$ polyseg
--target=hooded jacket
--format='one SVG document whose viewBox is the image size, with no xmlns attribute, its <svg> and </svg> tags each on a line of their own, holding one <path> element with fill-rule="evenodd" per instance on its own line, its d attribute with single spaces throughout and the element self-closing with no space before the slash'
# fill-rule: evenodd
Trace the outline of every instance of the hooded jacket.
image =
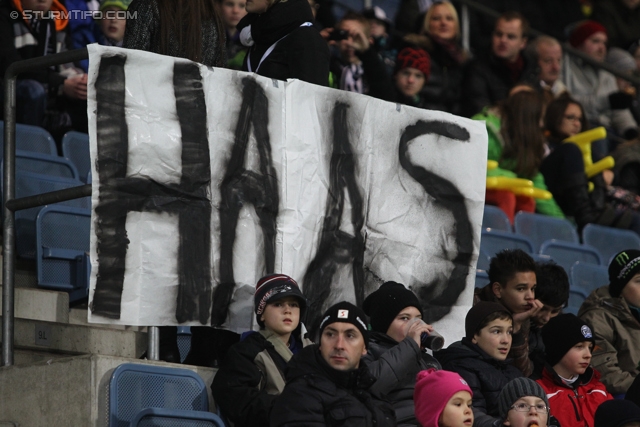
<svg viewBox="0 0 640 427">
<path fill-rule="evenodd" d="M 633 315 L 626 301 L 621 297 L 615 298 L 610 295 L 608 286 L 604 286 L 594 290 L 583 303 L 577 315 L 591 325 L 596 341 L 591 362 L 592 366 L 602 374 L 602 381 L 610 393 L 615 394 L 625 393 L 640 372 L 638 368 L 640 361 L 640 324 Z"/>
<path fill-rule="evenodd" d="M 604 385 L 599 381 L 600 375 L 597 371 L 590 367 L 576 380 L 572 387 L 565 384 L 553 370 L 546 366 L 543 371 L 543 377 L 537 380 L 547 395 L 550 407 L 549 411 L 559 422 L 561 427 L 593 427 L 595 411 L 599 405 L 605 401 L 613 399 L 612 395 L 607 392 Z"/>
<path fill-rule="evenodd" d="M 317 345 L 307 346 L 291 360 L 286 373 L 287 384 L 283 392 L 276 401 L 271 412 L 271 427 L 289 426 L 323 427 L 327 426 L 354 427 L 372 426 L 381 427 L 396 425 L 393 409 L 388 402 L 375 399 L 368 390 L 375 381 L 362 361 L 357 369 L 346 371 L 340 371 L 332 368 L 323 358 Z"/>
<path fill-rule="evenodd" d="M 214 400 L 228 418 L 233 422 L 235 427 L 249 426 L 253 427 L 264 426 L 269 427 L 269 414 L 276 397 L 281 393 L 285 386 L 285 378 L 284 374 L 287 362 L 291 359 L 293 354 L 275 334 L 268 330 L 262 330 L 258 332 L 252 332 L 245 336 L 243 340 L 233 345 L 229 350 L 223 363 L 217 372 L 211 385 L 212 393 Z M 302 345 L 311 344 L 309 340 L 303 339 Z"/>
<path fill-rule="evenodd" d="M 320 35 L 317 29 L 310 25 L 314 20 L 309 3 L 305 0 L 278 0 L 263 14 L 248 13 L 238 24 L 237 28 L 240 33 L 240 39 L 243 44 L 250 47 L 242 68 L 243 71 L 251 71 L 263 76 L 278 80 L 297 79 L 323 86 L 328 86 L 329 80 L 329 51 L 327 43 Z"/>
<path fill-rule="evenodd" d="M 456 372 L 467 382 L 473 393 L 473 399 L 474 427 L 490 427 L 499 419 L 498 398 L 500 392 L 507 383 L 513 379 L 523 376 L 521 371 L 510 364 L 510 360 L 500 361 L 491 357 L 478 346 L 466 337 L 461 341 L 453 343 L 447 348 L 436 353 L 435 356 L 446 370 Z"/>
<path fill-rule="evenodd" d="M 436 359 L 420 349 L 416 342 L 409 336 L 399 343 L 387 335 L 373 330 L 370 334 L 370 341 L 367 353 L 362 359 L 367 363 L 369 371 L 376 380 L 369 390 L 375 397 L 388 400 L 394 408 L 398 424 L 419 425 L 415 418 L 413 398 L 416 378 L 419 371 L 432 368 L 441 369 L 440 365 Z"/>
</svg>

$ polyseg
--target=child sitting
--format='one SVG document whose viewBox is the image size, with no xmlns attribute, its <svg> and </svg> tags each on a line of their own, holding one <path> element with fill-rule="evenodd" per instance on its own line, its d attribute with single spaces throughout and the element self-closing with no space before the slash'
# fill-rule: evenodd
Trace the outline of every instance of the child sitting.
<svg viewBox="0 0 640 427">
<path fill-rule="evenodd" d="M 415 414 L 418 421 L 422 427 L 471 427 L 474 419 L 472 407 L 472 392 L 468 384 L 456 373 L 442 370 L 438 371 L 432 368 L 418 373 L 414 392 Z"/>
<path fill-rule="evenodd" d="M 215 376 L 211 386 L 213 398 L 235 427 L 246 426 L 269 426 L 269 416 L 274 400 L 283 391 L 285 384 L 284 373 L 287 363 L 296 352 L 311 342 L 298 336 L 302 330 L 300 320 L 306 307 L 306 301 L 297 284 L 291 277 L 281 274 L 274 274 L 261 278 L 257 285 L 254 300 L 255 311 L 260 330 L 243 335 L 241 341 L 230 348 L 223 363 Z"/>
<path fill-rule="evenodd" d="M 126 24 L 126 14 L 124 13 L 127 9 L 131 0 L 103 0 L 100 6 L 100 10 L 102 13 L 102 18 L 100 21 L 100 27 L 104 36 L 104 40 L 100 43 L 109 46 L 114 46 L 121 47 L 123 42 Z"/>
<path fill-rule="evenodd" d="M 534 381 L 526 377 L 522 377 L 513 380 L 506 385 L 499 395 L 498 401 L 500 416 L 503 420 L 503 425 L 510 427 L 547 427 L 549 419 L 549 402 L 545 393 L 541 386 Z"/>
<path fill-rule="evenodd" d="M 602 375 L 602 381 L 609 392 L 615 395 L 625 393 L 639 373 L 640 357 L 640 295 L 640 250 L 626 250 L 617 254 L 611 261 L 609 268 L 609 285 L 603 286 L 592 292 L 582 305 L 578 314 L 581 318 L 594 326 L 594 331 L 596 346 L 593 356 L 593 365 Z"/>
<path fill-rule="evenodd" d="M 499 422 L 498 397 L 501 390 L 511 380 L 522 376 L 521 372 L 507 361 L 507 356 L 511 347 L 513 323 L 511 314 L 503 305 L 493 302 L 479 302 L 469 310 L 465 319 L 465 329 L 466 335 L 461 341 L 453 343 L 447 348 L 436 353 L 435 356 L 446 370 L 457 372 L 469 385 L 473 393 L 474 427 L 491 427 L 495 422 Z"/>
<path fill-rule="evenodd" d="M 562 427 L 593 427 L 596 408 L 603 402 L 613 398 L 606 390 L 605 386 L 599 381 L 600 375 L 597 371 L 590 367 L 591 355 L 591 350 L 595 342 L 591 328 L 584 321 L 572 314 L 563 314 L 551 319 L 542 330 L 542 337 L 544 342 L 546 355 L 546 364 L 543 370 L 542 378 L 537 380 L 549 397 L 550 410 L 558 420 Z"/>
</svg>

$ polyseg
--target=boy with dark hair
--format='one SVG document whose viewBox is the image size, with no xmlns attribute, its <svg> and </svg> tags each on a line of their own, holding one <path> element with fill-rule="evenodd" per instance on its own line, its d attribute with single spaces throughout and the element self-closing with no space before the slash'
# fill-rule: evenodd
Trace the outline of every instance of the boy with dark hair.
<svg viewBox="0 0 640 427">
<path fill-rule="evenodd" d="M 535 296 L 543 305 L 542 309 L 531 319 L 529 338 L 528 342 L 529 346 L 529 358 L 533 361 L 535 375 L 540 377 L 544 364 L 544 345 L 541 334 L 541 329 L 552 318 L 560 314 L 563 308 L 567 305 L 569 296 L 569 279 L 564 269 L 560 266 L 553 262 L 537 262 L 536 269 L 537 284 L 535 290 Z"/>
<path fill-rule="evenodd" d="M 613 398 L 606 390 L 605 386 L 599 381 L 600 375 L 596 370 L 590 367 L 591 353 L 595 340 L 590 326 L 573 314 L 562 314 L 551 319 L 542 330 L 546 353 L 546 364 L 543 370 L 542 378 L 536 380 L 545 391 L 549 399 L 550 410 L 557 419 L 562 427 L 593 427 L 596 409 L 602 403 Z"/>
<path fill-rule="evenodd" d="M 524 251 L 517 249 L 513 250 L 508 249 L 500 252 L 491 260 L 490 267 L 488 272 L 490 281 L 488 285 L 476 291 L 475 300 L 499 302 L 509 311 L 513 318 L 513 340 L 509 357 L 513 363 L 525 376 L 529 376 L 533 371 L 533 364 L 529 357 L 529 342 L 530 320 L 535 317 L 544 305 L 535 298 L 536 278 L 536 265 L 534 260 Z"/>
<path fill-rule="evenodd" d="M 478 303 L 469 310 L 465 319 L 465 336 L 461 341 L 453 343 L 447 348 L 436 353 L 436 357 L 440 362 L 444 369 L 458 373 L 467 382 L 473 393 L 473 399 L 474 427 L 491 427 L 497 422 L 501 422 L 499 417 L 498 398 L 501 391 L 507 383 L 515 378 L 521 377 L 522 373 L 508 362 L 507 357 L 512 343 L 512 326 L 513 322 L 511 314 L 504 306 L 495 302 L 482 301 Z"/>
</svg>

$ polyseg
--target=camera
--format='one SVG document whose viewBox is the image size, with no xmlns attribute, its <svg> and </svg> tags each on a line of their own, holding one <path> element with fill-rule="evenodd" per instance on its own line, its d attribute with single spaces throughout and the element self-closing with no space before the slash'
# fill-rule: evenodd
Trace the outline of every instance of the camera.
<svg viewBox="0 0 640 427">
<path fill-rule="evenodd" d="M 329 40 L 338 41 L 344 40 L 348 38 L 349 36 L 349 32 L 345 30 L 334 29 L 330 34 L 329 36 Z"/>
</svg>

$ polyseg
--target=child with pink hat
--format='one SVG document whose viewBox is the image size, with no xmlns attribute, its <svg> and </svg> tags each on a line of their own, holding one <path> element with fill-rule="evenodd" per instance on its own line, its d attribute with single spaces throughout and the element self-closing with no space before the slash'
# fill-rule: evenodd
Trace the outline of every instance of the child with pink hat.
<svg viewBox="0 0 640 427">
<path fill-rule="evenodd" d="M 472 392 L 466 381 L 457 373 L 444 370 L 429 369 L 420 371 L 417 376 L 414 394 L 415 414 L 417 419 L 422 427 L 472 427 L 474 419 L 472 408 Z"/>
</svg>

